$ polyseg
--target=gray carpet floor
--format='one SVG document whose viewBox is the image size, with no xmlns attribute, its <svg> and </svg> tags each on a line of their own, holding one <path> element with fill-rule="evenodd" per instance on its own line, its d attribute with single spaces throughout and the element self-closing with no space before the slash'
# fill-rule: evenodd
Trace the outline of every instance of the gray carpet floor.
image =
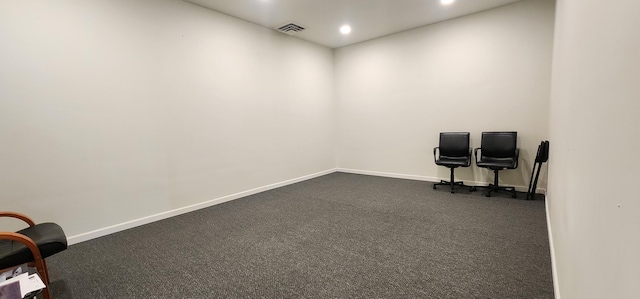
<svg viewBox="0 0 640 299">
<path fill-rule="evenodd" d="M 56 299 L 65 298 L 554 298 L 544 201 L 513 199 L 507 194 L 487 198 L 480 192 L 451 194 L 445 186 L 433 191 L 431 183 L 342 173 L 336 173 L 265 192 L 74 245 L 67 250 L 48 259 L 52 294 Z"/>
</svg>

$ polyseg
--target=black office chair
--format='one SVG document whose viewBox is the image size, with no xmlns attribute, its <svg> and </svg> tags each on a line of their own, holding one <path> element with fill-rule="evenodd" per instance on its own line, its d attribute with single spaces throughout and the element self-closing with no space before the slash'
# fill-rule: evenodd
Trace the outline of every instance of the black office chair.
<svg viewBox="0 0 640 299">
<path fill-rule="evenodd" d="M 4 212 L 0 211 L 0 217 L 10 217 L 19 219 L 27 223 L 29 227 L 17 232 L 0 232 L 0 272 L 25 264 L 36 268 L 42 280 L 46 287 L 43 291 L 43 295 L 44 299 L 50 299 L 48 271 L 44 259 L 52 255 L 67 249 L 67 239 L 61 227 L 54 223 L 45 223 L 35 224 L 33 220 L 23 214 L 11 212 Z"/>
<path fill-rule="evenodd" d="M 461 181 L 457 182 L 454 181 L 454 169 L 458 167 L 469 167 L 471 163 L 471 149 L 469 146 L 469 132 L 444 132 L 440 134 L 439 147 L 435 147 L 433 150 L 435 164 L 446 167 L 450 169 L 450 181 L 441 180 L 440 183 L 436 183 L 432 186 L 435 190 L 437 185 L 449 185 L 451 189 L 451 193 L 454 193 L 454 186 L 466 187 L 470 187 L 470 191 L 476 190 L 473 187 L 467 186 Z M 439 151 L 439 157 L 437 154 Z"/>
<path fill-rule="evenodd" d="M 483 168 L 487 168 L 494 171 L 494 183 L 487 186 L 488 190 L 485 196 L 490 197 L 493 192 L 505 191 L 511 193 L 514 199 L 516 195 L 515 187 L 500 186 L 498 182 L 499 178 L 498 174 L 499 170 L 508 169 L 516 169 L 518 165 L 519 155 L 519 150 L 516 145 L 517 141 L 517 132 L 482 132 L 481 147 L 474 150 L 474 154 L 477 166 Z M 477 154 L 480 150 L 480 155 Z"/>
</svg>

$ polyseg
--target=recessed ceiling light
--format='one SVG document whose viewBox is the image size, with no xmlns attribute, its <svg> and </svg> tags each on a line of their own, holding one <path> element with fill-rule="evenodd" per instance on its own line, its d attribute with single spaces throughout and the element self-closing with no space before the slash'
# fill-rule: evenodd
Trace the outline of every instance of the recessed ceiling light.
<svg viewBox="0 0 640 299">
<path fill-rule="evenodd" d="M 441 4 L 444 5 L 448 5 L 452 4 L 455 0 L 440 0 Z"/>
<path fill-rule="evenodd" d="M 343 34 L 349 34 L 351 31 L 351 27 L 348 25 L 344 25 L 340 28 L 340 32 Z"/>
</svg>

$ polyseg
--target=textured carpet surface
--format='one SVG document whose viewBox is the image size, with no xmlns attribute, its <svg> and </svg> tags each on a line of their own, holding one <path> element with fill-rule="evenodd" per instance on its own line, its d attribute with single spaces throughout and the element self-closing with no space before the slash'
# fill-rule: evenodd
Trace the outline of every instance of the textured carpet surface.
<svg viewBox="0 0 640 299">
<path fill-rule="evenodd" d="M 549 249 L 543 200 L 527 201 L 499 195 L 487 199 L 481 192 L 450 194 L 445 186 L 433 191 L 432 183 L 340 173 L 320 177 L 74 245 L 47 260 L 52 281 L 51 288 L 54 298 L 554 298 Z"/>
</svg>

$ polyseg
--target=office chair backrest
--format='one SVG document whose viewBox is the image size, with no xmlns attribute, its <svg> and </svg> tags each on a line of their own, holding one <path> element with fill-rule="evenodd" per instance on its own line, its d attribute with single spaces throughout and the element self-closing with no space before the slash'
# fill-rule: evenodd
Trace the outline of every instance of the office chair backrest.
<svg viewBox="0 0 640 299">
<path fill-rule="evenodd" d="M 469 140 L 470 132 L 442 132 L 440 134 L 439 147 L 441 156 L 452 157 L 465 157 L 469 156 Z"/>
<path fill-rule="evenodd" d="M 517 132 L 482 132 L 481 149 L 481 153 L 483 157 L 498 158 L 511 158 L 515 157 L 515 153 L 517 146 Z"/>
</svg>

